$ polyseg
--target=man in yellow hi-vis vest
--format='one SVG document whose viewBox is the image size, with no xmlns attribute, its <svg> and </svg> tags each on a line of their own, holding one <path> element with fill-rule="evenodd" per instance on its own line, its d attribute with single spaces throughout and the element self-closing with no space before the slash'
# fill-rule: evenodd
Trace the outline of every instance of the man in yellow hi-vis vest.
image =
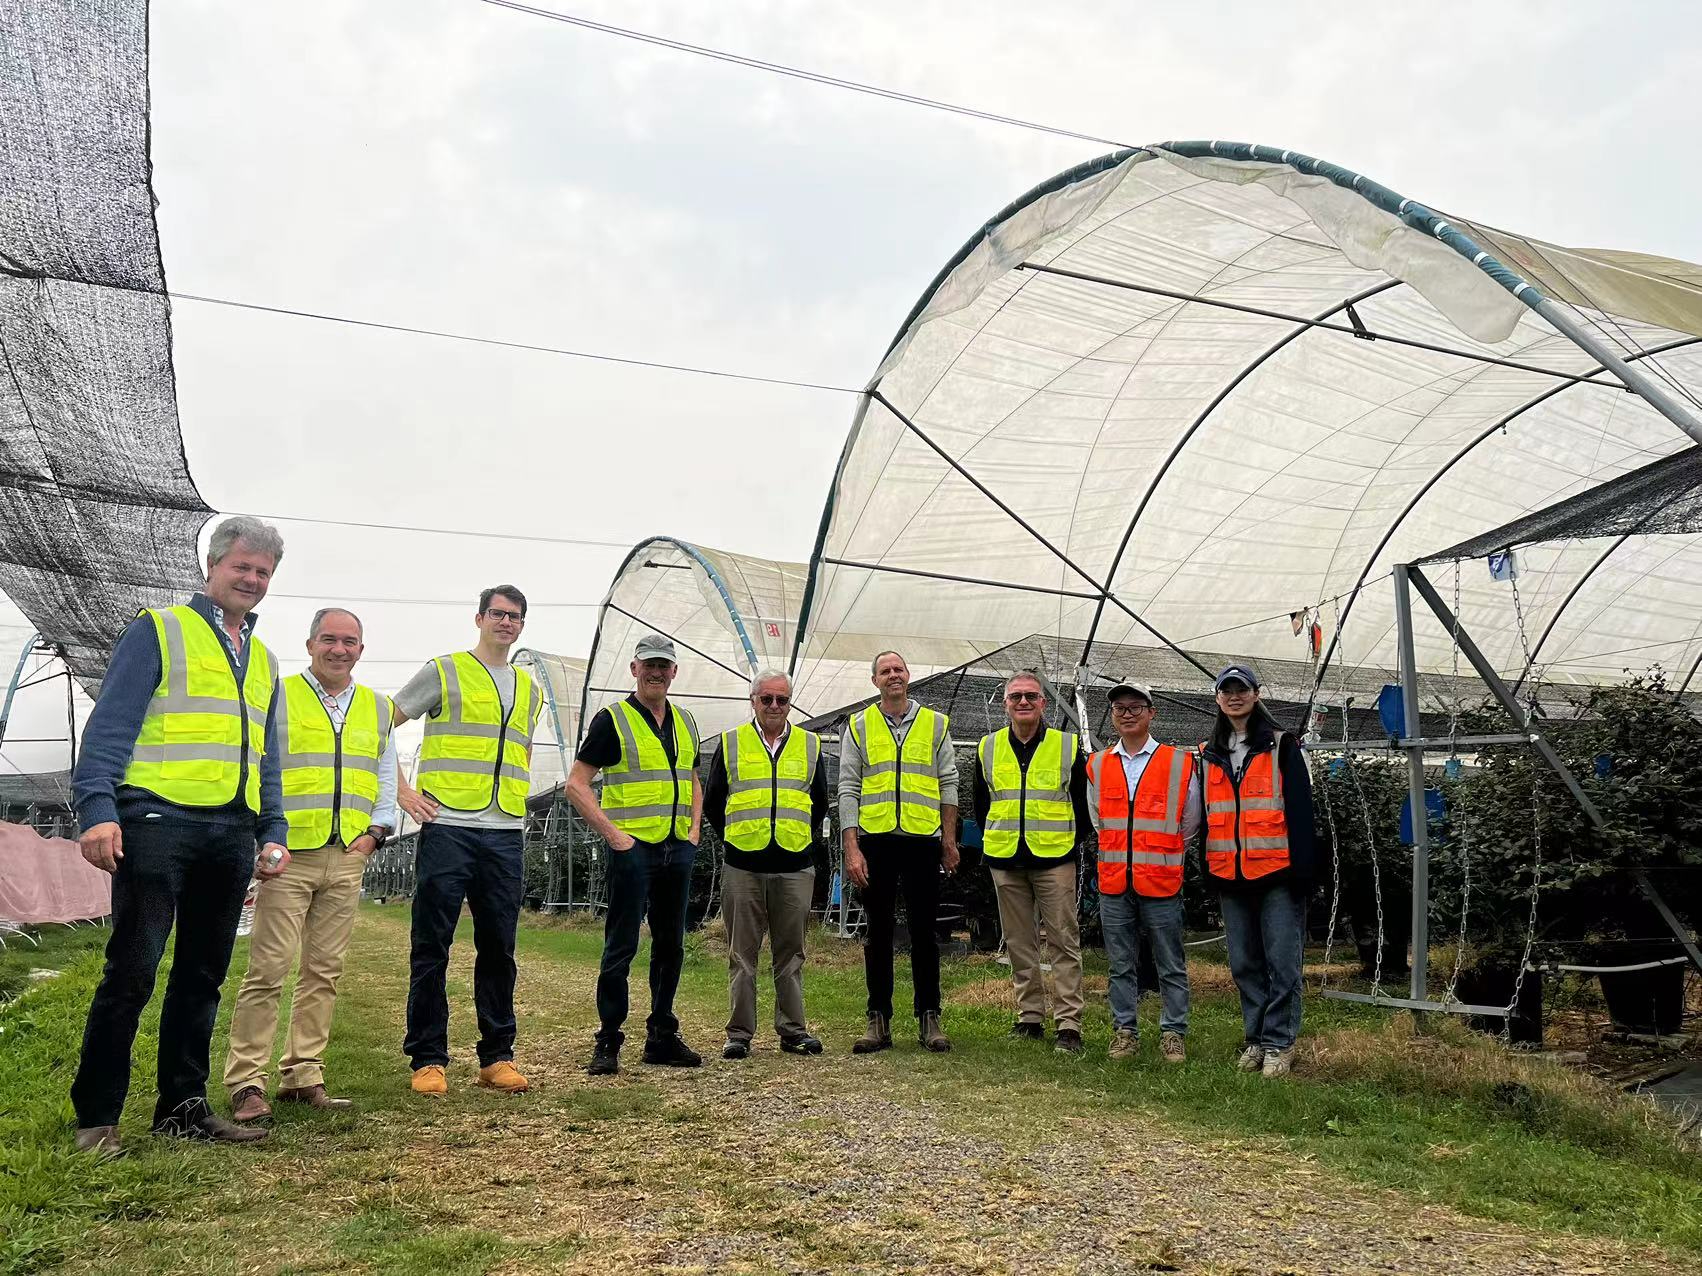
<svg viewBox="0 0 1702 1276">
<path fill-rule="evenodd" d="M 475 948 L 474 994 L 479 1030 L 479 1085 L 506 1093 L 524 1092 L 529 1084 L 513 1063 L 516 1026 L 513 1001 L 516 973 L 514 955 L 518 915 L 523 899 L 523 835 L 533 735 L 542 703 L 531 676 L 508 661 L 526 620 L 527 600 L 517 587 L 502 584 L 482 591 L 475 620 L 480 635 L 472 651 L 442 656 L 427 663 L 395 696 L 395 722 L 424 717 L 425 730 L 414 786 L 400 785 L 399 804 L 420 823 L 412 914 L 411 967 L 404 1052 L 411 1058 L 413 1092 L 434 1097 L 447 1091 L 449 1014 L 445 987 L 448 958 L 463 901 L 471 908 Z"/>
<path fill-rule="evenodd" d="M 802 1055 L 821 1054 L 823 1044 L 807 1028 L 802 981 L 806 936 L 814 893 L 819 832 L 828 814 L 828 794 L 817 735 L 790 724 L 791 684 L 785 672 L 760 670 L 751 683 L 752 720 L 721 735 L 704 802 L 704 816 L 722 839 L 725 859 L 722 898 L 730 965 L 730 1011 L 723 1059 L 748 1058 L 756 1024 L 756 970 L 765 933 L 770 941 L 775 993 L 774 1023 L 782 1051 Z"/>
<path fill-rule="evenodd" d="M 588 724 L 565 789 L 575 809 L 607 843 L 608 896 L 604 946 L 595 993 L 600 1023 L 587 1071 L 592 1075 L 616 1074 L 629 1006 L 628 973 L 638 946 L 640 925 L 648 912 L 652 943 L 649 974 L 651 1005 L 642 1060 L 658 1066 L 697 1067 L 702 1058 L 682 1040 L 673 1006 L 683 962 L 683 944 L 693 867 L 701 828 L 703 795 L 696 768 L 700 744 L 695 719 L 667 696 L 678 670 L 674 643 L 664 635 L 652 633 L 639 638 L 629 667 L 636 689 L 623 700 L 599 710 Z M 590 786 L 599 771 L 603 780 L 600 799 Z"/>
<path fill-rule="evenodd" d="M 1077 843 L 1094 835 L 1087 800 L 1086 758 L 1075 733 L 1051 728 L 1043 721 L 1047 697 L 1036 674 L 1022 671 L 1007 680 L 1004 695 L 1009 727 L 984 737 L 977 750 L 974 778 L 974 809 L 983 829 L 983 854 L 992 872 L 1017 1003 L 1016 1036 L 1041 1040 L 1047 1001 L 1035 915 L 1044 927 L 1051 954 L 1057 1050 L 1071 1054 L 1082 1051 L 1080 1028 L 1083 1008 L 1077 896 Z"/>
<path fill-rule="evenodd" d="M 327 606 L 314 615 L 306 645 L 310 668 L 281 680 L 276 715 L 291 871 L 261 886 L 255 902 L 247 970 L 231 1018 L 224 1082 L 237 1121 L 263 1120 L 273 1115 L 265 1093 L 283 985 L 299 953 L 299 974 L 292 998 L 277 1101 L 322 1110 L 348 1109 L 350 1100 L 329 1097 L 324 1082 L 324 1058 L 330 1035 L 336 990 L 355 921 L 366 859 L 393 833 L 397 822 L 397 762 L 390 697 L 354 682 L 352 673 L 364 650 L 363 625 L 351 610 Z"/>
<path fill-rule="evenodd" d="M 215 1116 L 205 1099 L 210 1040 L 246 889 L 257 866 L 262 879 L 276 877 L 289 866 L 273 711 L 277 681 L 276 661 L 252 631 L 284 545 L 276 529 L 256 519 L 234 516 L 215 528 L 209 545 L 206 588 L 183 606 L 144 610 L 120 636 L 86 730 L 72 785 L 85 859 L 113 875 L 111 926 L 104 973 L 92 1000 L 73 1092 L 78 1147 L 106 1155 L 119 1152 L 117 1125 L 129 1084 L 132 1044 L 175 923 L 174 959 L 160 1017 L 155 1132 L 200 1140 L 253 1141 L 267 1134 Z"/>
</svg>

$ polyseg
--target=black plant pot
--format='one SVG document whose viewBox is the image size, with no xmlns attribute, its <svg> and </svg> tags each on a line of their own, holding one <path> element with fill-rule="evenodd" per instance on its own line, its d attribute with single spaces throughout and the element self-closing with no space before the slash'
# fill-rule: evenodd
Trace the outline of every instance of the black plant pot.
<svg viewBox="0 0 1702 1276">
<path fill-rule="evenodd" d="M 1617 1028 L 1631 1032 L 1666 1035 L 1678 1032 L 1683 1019 L 1686 964 L 1677 963 L 1644 970 L 1602 973 L 1598 977 L 1611 1019 Z"/>
<path fill-rule="evenodd" d="M 1507 1006 L 1512 1000 L 1517 975 L 1513 967 L 1484 966 L 1462 972 L 1456 990 L 1457 999 L 1464 1004 L 1490 1006 Z M 1541 1046 L 1543 1042 L 1543 977 L 1541 971 L 1528 971 L 1519 987 L 1519 996 L 1510 1020 L 1506 1024 L 1510 1041 L 1518 1045 Z M 1500 1017 L 1470 1016 L 1467 1024 L 1475 1030 L 1499 1034 L 1505 1023 Z"/>
</svg>

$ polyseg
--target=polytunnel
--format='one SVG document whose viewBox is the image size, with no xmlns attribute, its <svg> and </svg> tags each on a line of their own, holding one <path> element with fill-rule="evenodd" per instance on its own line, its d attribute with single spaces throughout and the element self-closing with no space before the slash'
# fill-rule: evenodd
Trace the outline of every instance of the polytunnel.
<svg viewBox="0 0 1702 1276">
<path fill-rule="evenodd" d="M 1353 173 L 1297 153 L 1241 144 L 1191 141 L 1117 152 L 1058 175 L 1004 209 L 966 244 L 919 300 L 866 388 L 823 511 L 793 656 L 799 699 L 827 707 L 866 695 L 866 660 L 904 634 L 916 670 L 942 669 L 1041 634 L 1059 637 L 1088 682 L 1107 674 L 1204 685 L 1203 652 L 1267 662 L 1288 699 L 1328 698 L 1337 675 L 1378 682 L 1396 666 L 1393 567 L 1464 547 L 1430 573 L 1499 672 L 1521 676 L 1531 644 L 1543 679 L 1594 683 L 1655 662 L 1683 671 L 1702 653 L 1702 556 L 1695 388 L 1702 385 L 1702 267 L 1637 254 L 1567 248 L 1435 212 Z M 1414 628 L 1417 667 L 1435 683 L 1459 668 L 1449 629 L 1426 615 Z M 1570 501 L 1570 512 L 1534 539 L 1505 526 Z M 1642 494 L 1636 507 L 1584 496 L 1615 480 Z M 1480 557 L 1518 543 L 1511 569 Z"/>
<path fill-rule="evenodd" d="M 599 709 L 626 697 L 634 685 L 629 669 L 637 639 L 653 631 L 670 637 L 676 645 L 679 670 L 670 695 L 692 712 L 704 736 L 732 727 L 749 716 L 749 685 L 754 672 L 769 668 L 783 669 L 795 641 L 797 620 L 807 574 L 804 564 L 769 560 L 700 546 L 659 535 L 639 542 L 621 562 L 601 607 L 583 682 L 581 729 Z"/>
</svg>

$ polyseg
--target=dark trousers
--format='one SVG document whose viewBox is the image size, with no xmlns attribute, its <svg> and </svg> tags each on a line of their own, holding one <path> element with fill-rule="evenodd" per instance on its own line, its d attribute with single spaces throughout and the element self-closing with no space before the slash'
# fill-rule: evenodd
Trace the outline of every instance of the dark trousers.
<svg viewBox="0 0 1702 1276">
<path fill-rule="evenodd" d="M 111 927 L 104 971 L 89 1010 L 79 1068 L 70 1092 L 79 1128 L 117 1124 L 129 1086 L 132 1048 L 140 1017 L 153 992 L 158 967 L 175 922 L 173 961 L 163 1002 L 158 1033 L 158 1095 L 154 1119 L 160 1121 L 185 1104 L 205 1097 L 211 1038 L 245 892 L 254 867 L 256 842 L 251 818 L 216 825 L 141 816 L 121 820 L 123 856 L 113 877 Z"/>
<path fill-rule="evenodd" d="M 861 836 L 858 841 L 868 866 L 869 883 L 860 893 L 869 923 L 864 951 L 869 1013 L 893 1017 L 895 916 L 898 897 L 901 890 L 910 934 L 914 1014 L 938 1013 L 941 1007 L 939 952 L 936 931 L 940 891 L 941 841 L 937 838 L 874 834 Z"/>
<path fill-rule="evenodd" d="M 606 848 L 608 895 L 604 946 L 596 988 L 596 1001 L 600 1024 L 597 1040 L 618 1047 L 625 1038 L 621 1030 L 629 1011 L 628 973 L 638 947 L 641 921 L 648 920 L 652 943 L 649 970 L 651 1009 L 647 1021 L 648 1037 L 667 1037 L 679 1031 L 673 1005 L 681 973 L 688 900 L 696 848 L 687 841 L 671 838 L 660 844 L 637 843 L 628 851 L 616 852 Z"/>
<path fill-rule="evenodd" d="M 429 823 L 421 828 L 416 859 L 416 884 L 412 907 L 411 964 L 406 1037 L 402 1047 L 415 1068 L 448 1064 L 449 1012 L 446 991 L 448 957 L 464 900 L 472 912 L 475 951 L 474 998 L 480 1034 L 477 1050 L 481 1067 L 512 1058 L 516 1031 L 513 997 L 516 979 L 515 946 L 518 914 L 523 900 L 522 835 L 520 830 L 479 829 Z"/>
</svg>

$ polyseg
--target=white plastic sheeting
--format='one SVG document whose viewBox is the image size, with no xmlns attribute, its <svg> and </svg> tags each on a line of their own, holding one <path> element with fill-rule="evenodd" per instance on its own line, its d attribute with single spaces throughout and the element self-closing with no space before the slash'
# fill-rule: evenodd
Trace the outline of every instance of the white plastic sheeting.
<svg viewBox="0 0 1702 1276">
<path fill-rule="evenodd" d="M 567 657 L 523 647 L 512 657 L 516 666 L 527 669 L 540 684 L 545 704 L 535 736 L 531 769 L 531 791 L 536 792 L 553 789 L 566 778 L 581 730 L 580 713 L 587 663 L 583 658 Z"/>
<path fill-rule="evenodd" d="M 918 674 L 1038 633 L 1153 649 L 1159 642 L 1130 612 L 1182 648 L 1291 662 L 1310 656 L 1290 614 L 1312 608 L 1331 638 L 1336 614 L 1363 581 L 1336 658 L 1354 666 L 1394 668 L 1393 597 L 1387 571 L 1691 445 L 1690 440 L 1464 258 L 1339 185 L 1278 165 L 1141 152 L 1065 174 L 989 224 L 927 294 L 873 379 L 858 413 L 828 501 L 796 663 L 799 699 L 826 707 L 867 695 L 867 660 L 885 645 L 906 649 Z M 1537 662 L 1548 680 L 1594 682 L 1658 661 L 1683 673 L 1702 648 L 1702 549 L 1694 535 L 1630 538 L 1603 561 L 1603 540 L 1575 540 L 1521 549 L 1517 587 L 1529 642 L 1555 622 Z M 1702 274 L 1697 267 L 1629 254 L 1575 250 L 1457 222 L 1629 354 L 1688 394 L 1702 386 Z M 1525 667 L 1511 584 L 1477 561 L 1460 565 L 1462 618 L 1499 669 L 1516 675 Z M 1416 616 L 1420 668 L 1447 673 L 1454 658 L 1449 634 L 1425 614 Z M 1443 353 L 1208 304 L 1209 300 L 1363 329 L 1459 351 Z M 1445 598 L 1454 592 L 1452 567 L 1427 569 Z M 1038 265 L 1095 277 L 1082 280 L 1025 268 Z M 1542 372 L 1484 362 L 1471 354 L 1531 365 Z"/>
<path fill-rule="evenodd" d="M 680 668 L 671 695 L 692 711 L 705 737 L 749 718 L 748 686 L 754 671 L 769 668 L 784 670 L 793 647 L 807 570 L 803 563 L 766 560 L 659 537 L 638 543 L 617 572 L 600 611 L 598 628 L 584 681 L 582 729 L 598 709 L 625 697 L 633 688 L 630 666 L 638 639 L 652 630 L 674 639 Z"/>
</svg>

